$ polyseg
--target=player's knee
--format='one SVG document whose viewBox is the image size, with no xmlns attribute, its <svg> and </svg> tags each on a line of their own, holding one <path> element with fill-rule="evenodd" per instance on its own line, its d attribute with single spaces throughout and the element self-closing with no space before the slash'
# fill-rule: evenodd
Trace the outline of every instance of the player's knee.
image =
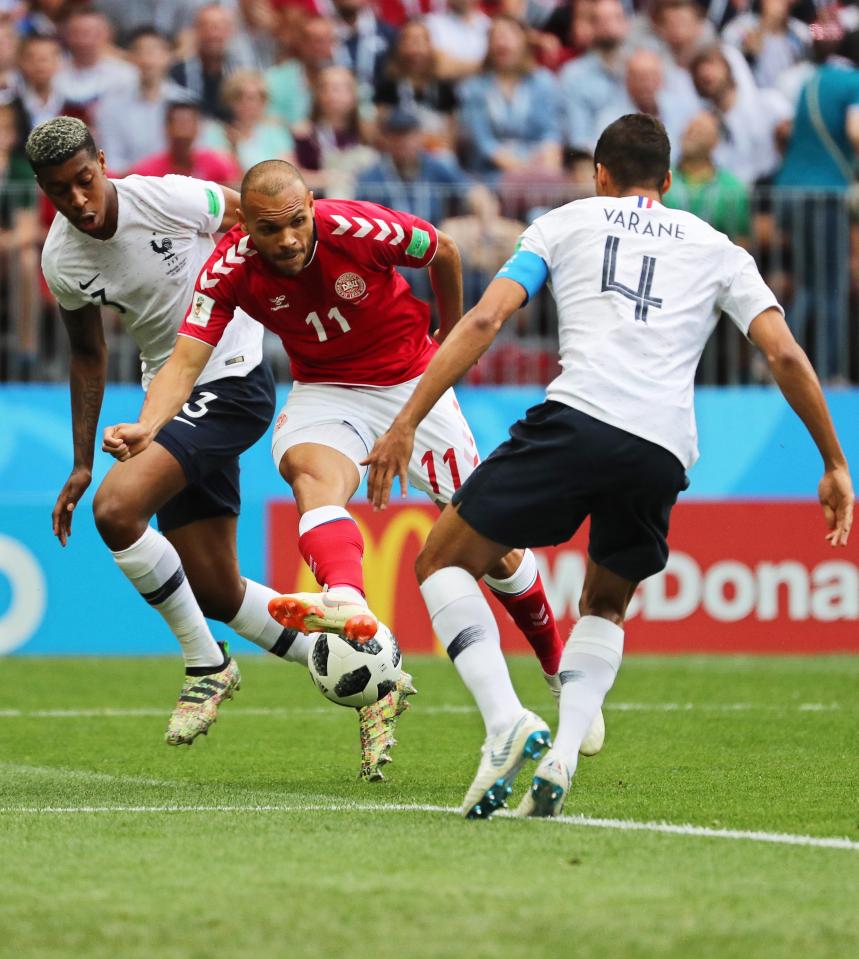
<svg viewBox="0 0 859 959">
<path fill-rule="evenodd" d="M 93 504 L 93 513 L 96 526 L 102 538 L 108 547 L 113 550 L 125 549 L 134 543 L 144 533 L 148 518 L 141 516 L 130 501 L 119 493 L 103 486 L 97 491 Z"/>
<path fill-rule="evenodd" d="M 217 589 L 195 589 L 192 583 L 192 590 L 205 617 L 221 622 L 229 623 L 236 617 L 242 604 L 244 588 L 241 578 L 236 583 L 229 586 L 220 582 Z"/>
</svg>

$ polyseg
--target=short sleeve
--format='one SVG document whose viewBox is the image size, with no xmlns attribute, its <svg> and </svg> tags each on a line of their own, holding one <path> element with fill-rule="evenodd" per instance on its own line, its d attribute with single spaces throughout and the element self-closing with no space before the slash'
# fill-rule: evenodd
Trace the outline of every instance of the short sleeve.
<svg viewBox="0 0 859 959">
<path fill-rule="evenodd" d="M 330 235 L 342 249 L 352 251 L 365 262 L 383 270 L 396 266 L 415 268 L 426 267 L 431 263 L 438 249 L 438 232 L 430 222 L 403 211 L 395 211 L 376 203 L 340 203 L 332 210 L 324 213 L 331 225 Z"/>
<path fill-rule="evenodd" d="M 509 279 L 518 283 L 526 293 L 526 304 L 536 295 L 549 279 L 549 259 L 545 244 L 537 227 L 533 223 L 519 239 L 513 253 L 496 275 L 499 278 Z"/>
<path fill-rule="evenodd" d="M 237 248 L 230 245 L 237 237 L 231 232 L 217 246 L 197 278 L 192 299 L 178 334 L 191 337 L 202 341 L 213 347 L 219 343 L 226 327 L 232 318 L 237 304 L 234 290 L 229 277 L 211 270 L 211 266 L 218 263 L 226 251 L 231 250 L 235 252 Z"/>
<path fill-rule="evenodd" d="M 536 254 L 545 262 L 548 267 L 551 267 L 551 257 L 549 251 L 548 246 L 539 223 L 535 221 L 525 231 L 520 238 L 516 250 L 522 250 Z"/>
<path fill-rule="evenodd" d="M 59 272 L 51 244 L 46 243 L 42 255 L 42 272 L 48 288 L 60 306 L 65 310 L 74 311 L 93 302 L 90 299 L 63 279 Z"/>
<path fill-rule="evenodd" d="M 160 186 L 164 193 L 161 215 L 183 227 L 193 229 L 200 234 L 212 234 L 219 231 L 224 216 L 225 200 L 222 187 L 215 182 L 171 174 L 160 179 Z"/>
<path fill-rule="evenodd" d="M 763 280 L 753 259 L 748 252 L 732 244 L 726 254 L 723 284 L 716 305 L 728 315 L 745 336 L 753 320 L 766 309 L 775 308 L 784 312 L 774 294 Z"/>
</svg>

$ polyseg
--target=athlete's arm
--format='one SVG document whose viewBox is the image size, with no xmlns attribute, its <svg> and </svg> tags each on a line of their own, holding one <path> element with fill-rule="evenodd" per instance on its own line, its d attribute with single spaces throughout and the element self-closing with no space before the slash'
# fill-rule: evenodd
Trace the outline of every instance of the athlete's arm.
<svg viewBox="0 0 859 959">
<path fill-rule="evenodd" d="M 439 327 L 435 337 L 442 343 L 462 315 L 463 305 L 462 272 L 461 260 L 457 246 L 451 237 L 438 230 L 438 246 L 436 254 L 428 268 L 430 280 L 437 303 L 439 319 Z"/>
<path fill-rule="evenodd" d="M 498 276 L 492 281 L 476 306 L 457 323 L 431 361 L 411 397 L 394 420 L 388 431 L 379 438 L 364 463 L 369 465 L 368 496 L 375 508 L 384 509 L 388 502 L 393 479 L 398 476 L 403 496 L 407 489 L 407 473 L 417 427 L 443 394 L 461 378 L 487 350 L 506 321 L 526 301 L 527 291 L 519 282 Z"/>
<path fill-rule="evenodd" d="M 70 385 L 74 455 L 73 468 L 55 503 L 52 515 L 53 533 L 64 547 L 71 532 L 73 510 L 91 482 L 95 443 L 107 372 L 107 350 L 100 311 L 95 305 L 87 305 L 77 310 L 66 310 L 60 306 L 60 314 L 68 334 L 70 345 Z"/>
<path fill-rule="evenodd" d="M 224 212 L 219 231 L 226 234 L 238 221 L 238 211 L 240 204 L 240 194 L 236 191 L 227 187 L 222 186 L 224 198 Z"/>
<path fill-rule="evenodd" d="M 196 381 L 211 356 L 212 346 L 196 338 L 180 335 L 168 360 L 156 375 L 150 385 L 137 423 L 123 423 L 105 429 L 102 449 L 122 462 L 140 453 L 148 447 L 160 429 L 176 415 L 187 400 Z"/>
<path fill-rule="evenodd" d="M 840 444 L 817 376 L 805 353 L 793 336 L 781 312 L 773 307 L 759 314 L 749 326 L 749 338 L 765 355 L 773 378 L 790 405 L 806 426 L 823 459 L 824 474 L 819 484 L 818 494 L 830 532 L 825 536 L 832 546 L 846 546 L 852 523 L 854 496 L 848 464 Z"/>
</svg>

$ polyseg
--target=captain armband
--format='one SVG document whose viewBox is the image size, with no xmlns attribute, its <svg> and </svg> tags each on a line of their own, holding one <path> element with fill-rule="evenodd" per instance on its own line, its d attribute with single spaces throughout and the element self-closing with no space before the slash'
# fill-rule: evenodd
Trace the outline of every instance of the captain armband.
<svg viewBox="0 0 859 959">
<path fill-rule="evenodd" d="M 544 260 L 536 254 L 527 250 L 517 249 L 497 274 L 497 278 L 504 278 L 512 280 L 521 285 L 526 293 L 526 303 L 546 284 L 549 274 L 549 270 Z"/>
</svg>

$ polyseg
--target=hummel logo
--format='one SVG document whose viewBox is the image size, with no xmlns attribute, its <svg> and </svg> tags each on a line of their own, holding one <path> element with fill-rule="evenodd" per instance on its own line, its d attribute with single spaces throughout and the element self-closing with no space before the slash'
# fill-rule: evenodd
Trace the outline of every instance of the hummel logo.
<svg viewBox="0 0 859 959">
<path fill-rule="evenodd" d="M 273 304 L 270 308 L 272 312 L 290 307 L 288 302 L 284 302 L 286 298 L 285 295 L 280 295 L 269 300 Z"/>
<path fill-rule="evenodd" d="M 539 612 L 530 614 L 533 625 L 540 627 L 548 625 L 549 618 L 546 605 L 543 604 Z"/>
</svg>

